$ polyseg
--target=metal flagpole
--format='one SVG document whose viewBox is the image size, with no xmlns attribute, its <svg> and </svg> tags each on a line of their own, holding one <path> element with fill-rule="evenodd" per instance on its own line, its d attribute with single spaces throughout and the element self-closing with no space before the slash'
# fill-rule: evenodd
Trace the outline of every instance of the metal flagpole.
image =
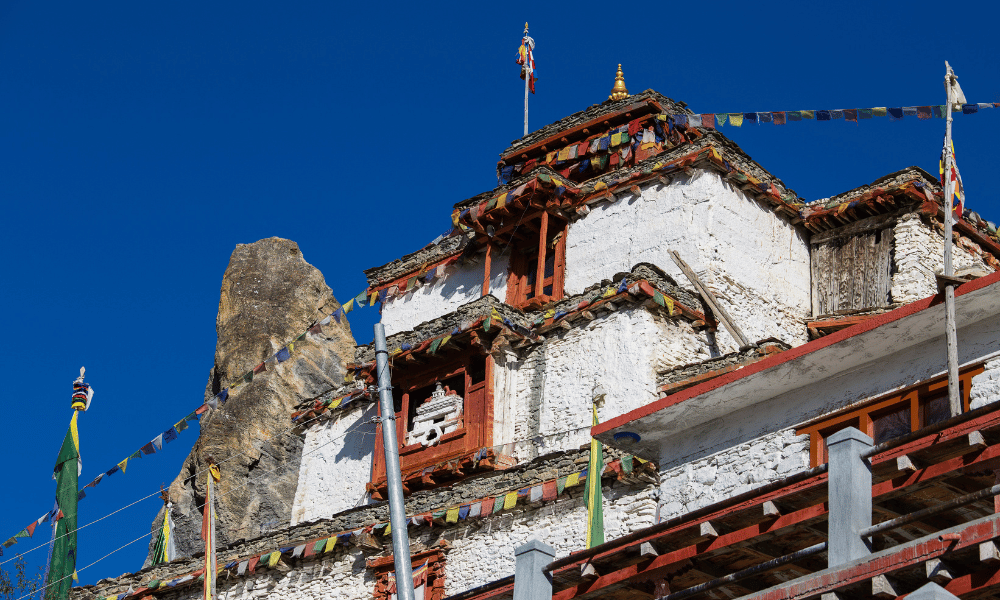
<svg viewBox="0 0 1000 600">
<path fill-rule="evenodd" d="M 531 74 L 531 49 L 526 40 L 527 53 L 523 67 L 525 72 L 524 105 L 524 136 L 528 135 L 528 112 L 529 90 L 529 86 Z M 525 41 L 528 37 L 528 22 L 525 23 L 524 35 Z"/>
<path fill-rule="evenodd" d="M 954 272 L 952 260 L 953 210 L 954 184 L 952 180 L 953 157 L 951 140 L 952 132 L 953 87 L 957 85 L 957 80 L 951 67 L 946 60 L 946 72 L 945 85 L 947 94 L 944 183 L 944 206 L 945 216 L 944 263 L 946 318 L 946 327 L 948 370 L 948 387 L 951 416 L 960 415 L 963 409 L 959 392 L 956 319 L 955 312 L 955 287 L 953 282 Z"/>
<path fill-rule="evenodd" d="M 374 328 L 377 376 L 380 405 L 383 445 L 385 458 L 392 538 L 397 596 L 397 600 L 414 600 L 413 578 L 400 469 L 391 383 L 388 365 L 388 354 L 383 323 L 375 323 Z"/>
</svg>

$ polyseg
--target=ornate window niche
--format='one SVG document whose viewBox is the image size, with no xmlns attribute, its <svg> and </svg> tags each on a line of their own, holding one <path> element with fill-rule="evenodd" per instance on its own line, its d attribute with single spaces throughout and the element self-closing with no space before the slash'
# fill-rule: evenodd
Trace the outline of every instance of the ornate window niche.
<svg viewBox="0 0 1000 600">
<path fill-rule="evenodd" d="M 869 436 L 878 444 L 950 418 L 947 376 L 942 376 L 870 401 L 859 407 L 855 407 L 810 423 L 796 430 L 797 435 L 809 434 L 811 467 L 815 467 L 827 461 L 826 439 L 834 433 L 848 427 L 855 427 Z M 968 411 L 970 406 L 971 379 L 984 371 L 983 365 L 972 365 L 961 369 L 959 374 L 960 392 L 964 411 Z"/>
<path fill-rule="evenodd" d="M 443 600 L 444 596 L 445 557 L 443 548 L 439 547 L 422 551 L 411 555 L 411 566 L 414 577 L 415 600 Z M 374 600 L 396 600 L 396 582 L 394 576 L 394 556 L 390 555 L 382 558 L 368 560 L 367 567 L 373 570 L 376 580 L 374 595 Z"/>
<path fill-rule="evenodd" d="M 480 449 L 491 446 L 493 433 L 492 388 L 493 360 L 471 344 L 460 349 L 459 342 L 453 342 L 449 355 L 441 357 L 427 357 L 418 364 L 396 364 L 393 373 L 393 390 L 396 432 L 405 493 L 418 489 L 433 488 L 464 476 L 464 467 Z M 386 476 L 381 426 L 376 430 L 375 451 L 370 487 L 373 499 L 384 499 Z M 477 468 L 492 467 L 492 455 L 477 457 L 475 464 Z M 445 470 L 440 467 L 450 461 Z"/>
</svg>

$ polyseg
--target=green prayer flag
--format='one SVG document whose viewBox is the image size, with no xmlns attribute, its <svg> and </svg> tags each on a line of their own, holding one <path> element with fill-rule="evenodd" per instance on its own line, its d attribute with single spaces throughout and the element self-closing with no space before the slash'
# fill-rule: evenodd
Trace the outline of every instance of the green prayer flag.
<svg viewBox="0 0 1000 600">
<path fill-rule="evenodd" d="M 887 116 L 887 111 L 886 107 L 873 107 L 872 112 L 873 116 L 878 117 L 883 117 Z"/>
<path fill-rule="evenodd" d="M 429 350 L 431 354 L 432 354 L 436 353 L 442 342 L 442 338 L 441 338 L 434 340 L 430 345 Z"/>
<path fill-rule="evenodd" d="M 367 290 L 365 290 L 360 293 L 354 298 L 355 304 L 359 307 L 363 307 L 365 304 L 366 294 Z"/>
<path fill-rule="evenodd" d="M 626 455 L 621 458 L 621 463 L 624 473 L 628 474 L 632 472 L 633 468 L 633 463 L 631 455 Z"/>
<path fill-rule="evenodd" d="M 665 300 L 663 295 L 660 291 L 655 291 L 653 298 L 654 302 L 661 306 L 665 306 Z"/>
<path fill-rule="evenodd" d="M 814 111 L 812 110 L 804 110 L 800 112 L 803 119 L 814 119 Z"/>
<path fill-rule="evenodd" d="M 603 447 L 601 442 L 592 437 L 587 482 L 587 495 L 588 521 L 586 535 L 586 547 L 590 548 L 604 543 L 603 495 L 602 494 L 601 475 L 604 464 L 603 459 Z M 593 407 L 593 426 L 596 427 L 599 423 L 596 402 Z"/>
<path fill-rule="evenodd" d="M 71 422 L 57 459 L 54 473 L 57 484 L 56 497 L 56 505 L 63 516 L 56 521 L 54 540 L 51 545 L 51 556 L 44 598 L 48 600 L 67 600 L 76 571 L 77 525 L 78 480 L 80 465 L 79 445 L 77 427 L 78 412 L 74 412 Z"/>
<path fill-rule="evenodd" d="M 133 454 L 126 458 L 131 459 L 136 459 L 141 458 L 141 450 L 136 450 Z"/>
<path fill-rule="evenodd" d="M 557 495 L 561 495 L 564 490 L 566 485 L 567 477 L 562 477 L 557 480 Z"/>
<path fill-rule="evenodd" d="M 252 382 L 253 378 L 253 371 L 248 371 L 242 378 L 245 383 L 249 383 Z"/>
<path fill-rule="evenodd" d="M 26 529 L 24 529 L 18 533 L 13 537 L 15 538 L 25 538 L 30 537 Z"/>
<path fill-rule="evenodd" d="M 504 495 L 499 495 L 495 498 L 494 505 L 492 510 L 492 514 L 497 513 L 503 510 L 504 499 Z"/>
<path fill-rule="evenodd" d="M 322 552 L 323 549 L 326 542 L 326 540 L 325 539 L 317 541 L 314 545 L 313 550 L 314 553 L 318 553 Z"/>
</svg>

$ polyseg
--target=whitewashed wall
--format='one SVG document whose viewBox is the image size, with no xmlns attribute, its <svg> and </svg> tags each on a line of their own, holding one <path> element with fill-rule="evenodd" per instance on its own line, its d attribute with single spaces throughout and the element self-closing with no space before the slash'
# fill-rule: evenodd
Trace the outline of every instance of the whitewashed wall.
<svg viewBox="0 0 1000 600">
<path fill-rule="evenodd" d="M 370 481 L 375 437 L 375 426 L 368 421 L 377 414 L 377 405 L 373 403 L 346 410 L 329 421 L 314 425 L 307 430 L 300 467 L 298 481 L 291 519 L 291 525 L 322 518 L 327 518 L 346 509 L 365 503 L 365 484 Z"/>
<path fill-rule="evenodd" d="M 513 454 L 522 462 L 546 453 L 578 447 L 590 441 L 591 407 L 594 387 L 599 383 L 607 393 L 604 406 L 599 411 L 600 419 L 607 420 L 642 406 L 657 398 L 655 372 L 711 358 L 710 348 L 705 333 L 694 331 L 686 321 L 658 318 L 642 307 L 630 307 L 592 321 L 589 325 L 571 330 L 530 349 L 527 355 L 515 362 L 508 361 L 506 371 L 494 379 L 495 414 L 513 415 L 513 427 L 505 427 L 494 440 L 496 444 L 518 441 Z"/>
<path fill-rule="evenodd" d="M 568 226 L 566 292 L 572 294 L 641 262 L 653 263 L 671 275 L 681 286 L 692 287 L 670 258 L 668 250 L 676 250 L 716 294 L 751 341 L 773 336 L 794 344 L 808 340 L 802 320 L 810 310 L 810 274 L 808 245 L 801 232 L 713 172 L 694 170 L 692 176 L 679 176 L 670 185 L 650 184 L 643 187 L 641 197 L 623 193 L 617 202 L 595 205 L 588 216 Z M 728 334 L 720 328 L 719 343 L 725 353 L 737 349 Z"/>
<path fill-rule="evenodd" d="M 381 321 L 385 327 L 387 336 L 412 329 L 417 325 L 455 311 L 461 306 L 482 297 L 482 291 L 484 260 L 474 264 L 448 266 L 444 276 L 428 284 L 423 284 L 415 290 L 388 300 L 383 308 Z M 490 294 L 502 301 L 506 301 L 509 255 L 499 256 L 494 255 L 491 260 Z"/>
<path fill-rule="evenodd" d="M 932 228 L 923 222 L 918 214 L 912 213 L 901 218 L 894 228 L 894 259 L 897 272 L 893 275 L 891 294 L 894 303 L 908 303 L 937 294 L 935 272 L 943 267 L 944 238 L 942 233 Z M 979 256 L 974 255 L 957 245 L 953 245 L 953 263 L 956 270 L 966 267 L 976 267 L 988 272 L 992 271 Z"/>
<path fill-rule="evenodd" d="M 454 547 L 447 553 L 445 587 L 446 597 L 515 574 L 514 549 L 535 538 L 553 547 L 558 558 L 585 548 L 587 516 L 585 495 L 581 494 L 574 498 L 567 498 L 538 508 L 498 515 L 477 521 L 469 521 L 470 525 L 455 535 L 446 536 Z M 604 486 L 603 490 L 604 506 L 605 540 L 609 541 L 654 524 L 656 508 L 656 488 L 637 491 L 629 488 Z"/>
<path fill-rule="evenodd" d="M 1000 401 L 1000 358 L 993 358 L 984 364 L 985 371 L 974 377 L 973 376 L 970 397 L 970 409 L 974 410 L 981 407 L 995 402 Z"/>
</svg>

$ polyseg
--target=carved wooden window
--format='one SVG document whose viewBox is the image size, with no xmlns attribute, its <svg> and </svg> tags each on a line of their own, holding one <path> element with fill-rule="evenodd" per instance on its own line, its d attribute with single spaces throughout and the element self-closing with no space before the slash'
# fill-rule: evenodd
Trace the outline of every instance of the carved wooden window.
<svg viewBox="0 0 1000 600">
<path fill-rule="evenodd" d="M 947 388 L 947 376 L 922 383 L 900 392 L 874 400 L 859 408 L 853 408 L 798 429 L 797 434 L 810 434 L 810 464 L 814 467 L 827 462 L 826 440 L 830 435 L 848 427 L 855 427 L 869 436 L 878 444 L 945 420 L 951 416 Z M 968 412 L 970 403 L 971 379 L 984 371 L 984 366 L 969 366 L 960 371 L 960 393 L 963 403 L 963 410 Z"/>
<path fill-rule="evenodd" d="M 547 303 L 561 299 L 564 292 L 566 227 L 566 221 L 543 211 L 537 217 L 521 223 L 522 235 L 516 236 L 513 247 L 508 285 L 507 303 L 520 308 L 537 308 Z"/>
<path fill-rule="evenodd" d="M 402 474 L 404 478 L 431 466 L 472 453 L 492 444 L 492 391 L 488 381 L 491 374 L 492 360 L 468 346 L 458 357 L 406 367 L 397 364 L 393 374 L 393 390 L 396 430 Z M 376 430 L 376 443 L 372 482 L 376 490 L 384 487 L 386 479 L 381 427 Z"/>
<path fill-rule="evenodd" d="M 811 261 L 814 316 L 828 315 L 869 308 L 888 306 L 891 302 L 893 255 L 893 228 L 883 228 L 859 233 L 845 237 L 833 237 L 829 234 L 814 236 L 811 247 Z"/>
<path fill-rule="evenodd" d="M 411 555 L 411 566 L 414 577 L 415 600 L 442 600 L 444 596 L 445 558 L 443 548 L 434 548 Z M 375 600 L 397 600 L 396 589 L 397 583 L 394 577 L 394 557 L 390 555 L 376 559 L 370 559 L 367 566 L 373 569 L 376 581 L 374 596 Z"/>
</svg>

